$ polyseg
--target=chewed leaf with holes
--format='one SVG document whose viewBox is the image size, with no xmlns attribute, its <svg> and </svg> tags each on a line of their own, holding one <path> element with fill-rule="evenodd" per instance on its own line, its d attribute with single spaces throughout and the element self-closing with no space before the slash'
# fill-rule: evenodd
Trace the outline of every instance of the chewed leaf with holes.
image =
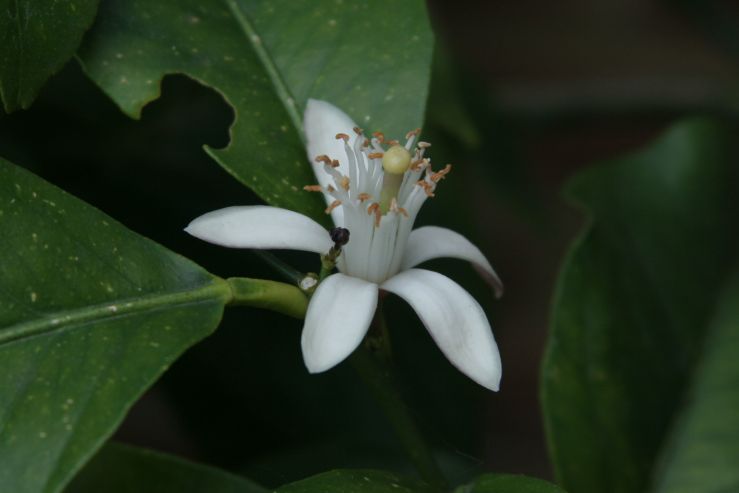
<svg viewBox="0 0 739 493">
<path fill-rule="evenodd" d="M 0 159 L 0 364 L 0 490 L 17 493 L 59 491 L 63 485 L 114 429 L 134 401 L 185 349 L 210 333 L 217 326 L 230 291 L 226 284 L 185 259 L 129 231 L 104 214 L 20 168 Z"/>
<path fill-rule="evenodd" d="M 231 143 L 225 150 L 208 150 L 221 165 L 272 205 L 289 208 L 323 220 L 321 198 L 303 191 L 302 187 L 316 181 L 302 145 L 301 114 L 309 97 L 327 100 L 344 109 L 361 125 L 399 138 L 422 123 L 431 65 L 432 36 L 422 0 L 355 2 L 331 0 L 233 0 L 205 3 L 193 0 L 131 1 L 113 0 L 102 5 L 100 18 L 80 53 L 88 75 L 129 115 L 138 117 L 144 104 L 158 97 L 161 78 L 169 73 L 184 73 L 220 92 L 234 109 L 236 119 L 231 130 Z"/>
</svg>

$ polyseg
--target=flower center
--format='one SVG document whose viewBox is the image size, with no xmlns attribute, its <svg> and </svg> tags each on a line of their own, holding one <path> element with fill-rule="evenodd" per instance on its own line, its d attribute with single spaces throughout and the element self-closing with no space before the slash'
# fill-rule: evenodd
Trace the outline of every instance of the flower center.
<svg viewBox="0 0 739 493">
<path fill-rule="evenodd" d="M 332 178 L 332 183 L 325 186 L 315 185 L 303 187 L 310 191 L 321 191 L 332 199 L 325 212 L 330 213 L 340 206 L 343 218 L 335 225 L 351 231 L 351 238 L 338 260 L 339 270 L 350 275 L 379 283 L 397 273 L 414 220 L 422 205 L 428 197 L 433 197 L 436 185 L 451 169 L 450 164 L 438 172 L 433 172 L 429 159 L 424 157 L 425 150 L 431 145 L 425 142 L 416 142 L 420 129 L 407 133 L 405 146 L 394 140 L 386 143 L 384 135 L 378 131 L 368 139 L 360 128 L 354 128 L 355 136 L 351 138 L 342 132 L 335 137 L 343 141 L 346 158 L 340 160 L 324 155 L 316 157 L 316 162 L 321 163 L 324 171 Z"/>
</svg>

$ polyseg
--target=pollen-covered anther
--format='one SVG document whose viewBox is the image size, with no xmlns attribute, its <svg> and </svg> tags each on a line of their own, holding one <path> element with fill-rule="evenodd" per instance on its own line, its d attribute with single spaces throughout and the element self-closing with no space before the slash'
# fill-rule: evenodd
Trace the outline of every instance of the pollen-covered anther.
<svg viewBox="0 0 739 493">
<path fill-rule="evenodd" d="M 420 134 L 421 130 L 422 129 L 418 128 L 417 129 L 409 131 L 406 135 L 405 137 L 406 139 L 410 139 L 411 137 L 416 136 Z"/>
<path fill-rule="evenodd" d="M 404 215 L 405 217 L 409 217 L 408 213 L 407 212 L 404 208 L 398 206 L 397 199 L 393 198 L 391 201 L 390 207 L 390 211 L 395 213 Z"/>
<path fill-rule="evenodd" d="M 303 190 L 311 192 L 322 192 L 324 188 L 320 185 L 307 185 L 303 187 Z"/>
<path fill-rule="evenodd" d="M 326 155 L 320 155 L 315 158 L 315 162 L 320 162 L 326 164 L 331 165 L 331 159 Z"/>
<path fill-rule="evenodd" d="M 333 210 L 342 204 L 341 200 L 336 199 L 325 209 L 325 214 L 330 214 Z"/>
<path fill-rule="evenodd" d="M 363 202 L 372 198 L 372 197 L 370 194 L 366 193 L 363 192 L 358 195 L 358 200 L 359 198 L 360 202 Z"/>
<path fill-rule="evenodd" d="M 430 176 L 430 178 L 434 183 L 438 183 L 441 179 L 444 179 L 446 175 L 450 172 L 452 167 L 451 164 L 447 164 L 443 169 L 437 172 L 432 172 Z"/>
<path fill-rule="evenodd" d="M 417 182 L 417 185 L 421 186 L 424 190 L 427 196 L 429 197 L 433 197 L 435 196 L 433 192 L 434 190 L 434 185 L 433 185 L 425 180 L 421 180 Z"/>
<path fill-rule="evenodd" d="M 372 153 L 369 153 L 368 156 L 371 159 L 380 159 L 383 157 L 384 153 L 380 152 L 376 152 Z"/>
<path fill-rule="evenodd" d="M 378 141 L 379 143 L 383 143 L 385 139 L 385 137 L 383 133 L 378 131 L 372 134 Z"/>
<path fill-rule="evenodd" d="M 332 193 L 336 191 L 336 190 L 330 183 L 325 190 L 329 193 Z"/>
<path fill-rule="evenodd" d="M 363 135 L 363 129 L 362 129 L 359 127 L 353 127 L 353 131 L 358 135 Z"/>
<path fill-rule="evenodd" d="M 329 163 L 326 163 L 333 168 L 337 168 L 341 165 L 340 164 L 338 160 L 333 160 Z"/>
<path fill-rule="evenodd" d="M 344 142 L 348 142 L 349 140 L 349 136 L 346 134 L 342 133 L 338 133 L 335 137 L 337 140 L 342 139 L 340 140 L 344 140 Z"/>
<path fill-rule="evenodd" d="M 344 176 L 341 178 L 340 185 L 345 191 L 349 191 L 350 185 L 350 179 L 348 176 Z"/>
<path fill-rule="evenodd" d="M 423 141 L 419 141 L 417 144 L 417 147 L 424 149 L 431 147 L 431 144 L 427 142 Z"/>
<path fill-rule="evenodd" d="M 420 159 L 413 161 L 410 166 L 410 169 L 414 171 L 419 171 L 428 166 L 429 162 L 427 159 Z"/>
<path fill-rule="evenodd" d="M 374 212 L 375 218 L 375 227 L 379 227 L 382 215 L 382 214 L 379 203 L 375 202 L 369 206 L 367 210 L 368 214 L 373 214 Z"/>
<path fill-rule="evenodd" d="M 395 146 L 400 144 L 398 140 L 391 140 L 386 143 L 390 146 Z"/>
<path fill-rule="evenodd" d="M 369 147 L 370 143 L 369 139 L 365 139 L 363 142 L 362 146 L 366 148 L 367 147 Z"/>
</svg>

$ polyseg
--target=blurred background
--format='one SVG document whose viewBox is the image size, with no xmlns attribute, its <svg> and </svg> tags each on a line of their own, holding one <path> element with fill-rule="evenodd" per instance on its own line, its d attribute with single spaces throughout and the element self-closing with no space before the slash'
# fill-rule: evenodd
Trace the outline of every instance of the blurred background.
<svg viewBox="0 0 739 493">
<path fill-rule="evenodd" d="M 501 350 L 504 372 L 501 391 L 494 395 L 467 380 L 447 363 L 410 309 L 397 299 L 388 299 L 388 317 L 399 374 L 411 408 L 438 451 L 440 459 L 455 483 L 488 469 L 551 478 L 538 401 L 539 370 L 547 332 L 553 286 L 564 253 L 584 222 L 581 214 L 561 200 L 560 189 L 569 176 L 585 166 L 638 150 L 679 117 L 702 114 L 734 119 L 739 105 L 739 2 L 687 0 L 523 0 L 503 2 L 433 0 L 428 7 L 438 40 L 424 139 L 434 143 L 430 154 L 436 163 L 452 162 L 455 168 L 417 222 L 442 224 L 469 236 L 486 253 L 506 284 L 506 294 L 499 302 L 466 264 L 440 260 L 429 266 L 457 280 L 486 308 Z M 220 330 L 183 356 L 130 412 L 115 439 L 169 452 L 236 471 L 270 486 L 335 467 L 370 467 L 409 468 L 386 421 L 347 364 L 319 376 L 309 376 L 303 366 L 299 346 L 300 322 L 270 312 L 229 308 Z M 279 278 L 251 252 L 221 249 L 190 238 L 181 230 L 191 219 L 207 211 L 228 205 L 258 203 L 258 199 L 205 155 L 201 146 L 226 147 L 233 112 L 218 94 L 181 75 L 165 78 L 161 97 L 145 108 L 140 122 L 127 119 L 84 75 L 74 60 L 49 82 L 31 110 L 0 116 L 0 154 L 110 214 L 130 228 L 187 256 L 217 275 Z M 280 254 L 281 258 L 305 271 L 319 269 L 311 255 Z"/>
</svg>

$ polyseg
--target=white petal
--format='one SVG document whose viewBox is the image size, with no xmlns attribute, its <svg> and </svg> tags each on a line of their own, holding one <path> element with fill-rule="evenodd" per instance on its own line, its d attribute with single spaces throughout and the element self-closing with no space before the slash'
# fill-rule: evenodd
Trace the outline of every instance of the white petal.
<svg viewBox="0 0 739 493">
<path fill-rule="evenodd" d="M 378 285 L 360 279 L 339 273 L 327 277 L 321 282 L 310 300 L 301 337 L 301 344 L 305 365 L 311 373 L 318 373 L 329 369 L 341 362 L 357 348 L 366 334 L 376 310 L 378 295 Z"/>
<path fill-rule="evenodd" d="M 402 297 L 412 306 L 441 350 L 453 365 L 476 382 L 490 390 L 497 391 L 501 377 L 501 365 L 499 352 L 489 324 L 482 308 L 463 288 L 445 276 L 434 272 L 418 269 L 412 269 L 400 273 L 382 284 L 381 288 Z"/>
<path fill-rule="evenodd" d="M 427 226 L 416 229 L 411 232 L 405 248 L 401 265 L 401 270 L 407 270 L 421 263 L 434 258 L 447 257 L 461 259 L 471 262 L 480 275 L 495 289 L 496 297 L 500 297 L 503 292 L 503 284 L 491 265 L 479 249 L 462 235 L 446 228 Z"/>
<path fill-rule="evenodd" d="M 327 252 L 333 244 L 326 229 L 308 217 L 290 210 L 266 206 L 234 206 L 209 212 L 193 220 L 185 229 L 189 234 L 208 242 L 228 247 L 238 248 L 303 250 L 323 254 Z"/>
<path fill-rule="evenodd" d="M 324 172 L 323 165 L 314 162 L 317 156 L 326 155 L 339 161 L 340 165 L 337 170 L 344 175 L 348 175 L 348 164 L 343 141 L 335 139 L 338 133 L 344 133 L 350 137 L 350 146 L 356 136 L 352 128 L 357 126 L 348 115 L 335 106 L 325 101 L 313 99 L 308 99 L 304 116 L 304 129 L 307 141 L 307 149 L 308 159 L 312 164 L 319 184 L 325 187 L 331 184 L 336 187 L 331 177 Z M 343 225 L 343 210 L 339 207 L 332 211 L 332 217 L 337 226 Z M 328 205 L 335 199 L 324 193 Z"/>
</svg>

